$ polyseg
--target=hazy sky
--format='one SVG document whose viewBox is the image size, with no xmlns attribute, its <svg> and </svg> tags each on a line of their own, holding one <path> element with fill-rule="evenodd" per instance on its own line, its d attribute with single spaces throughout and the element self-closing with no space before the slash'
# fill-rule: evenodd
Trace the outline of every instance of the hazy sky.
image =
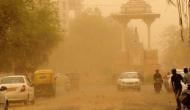
<svg viewBox="0 0 190 110">
<path fill-rule="evenodd" d="M 158 43 L 159 45 L 160 39 L 164 39 L 163 38 L 162 34 L 164 30 L 164 29 L 170 25 L 174 24 L 178 24 L 178 18 L 177 11 L 175 7 L 167 4 L 166 1 L 167 0 L 144 0 L 152 6 L 152 10 L 153 12 L 161 14 L 160 18 L 155 21 L 152 26 L 152 34 L 151 32 L 152 39 L 152 43 L 155 49 L 156 48 L 162 48 L 157 45 Z M 129 0 L 85 0 L 84 4 L 86 8 L 87 7 L 97 7 L 101 9 L 103 15 L 106 16 L 110 15 L 112 13 L 116 13 L 120 11 L 120 8 L 121 4 L 126 2 Z M 141 41 L 145 42 L 144 43 L 145 48 L 146 47 L 147 35 L 146 25 L 142 22 L 137 21 L 133 21 L 133 22 L 129 24 L 132 24 L 139 28 L 138 29 L 139 33 L 141 33 L 140 37 Z"/>
</svg>

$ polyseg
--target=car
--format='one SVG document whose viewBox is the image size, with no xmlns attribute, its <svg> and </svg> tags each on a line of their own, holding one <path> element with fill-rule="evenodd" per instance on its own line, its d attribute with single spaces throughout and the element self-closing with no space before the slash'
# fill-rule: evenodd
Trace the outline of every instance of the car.
<svg viewBox="0 0 190 110">
<path fill-rule="evenodd" d="M 123 90 L 127 88 L 132 88 L 136 89 L 140 91 L 141 89 L 141 79 L 138 72 L 125 72 L 120 74 L 118 79 L 117 80 L 117 86 L 118 90 Z"/>
<path fill-rule="evenodd" d="M 41 96 L 56 96 L 56 75 L 54 71 L 50 69 L 39 69 L 41 70 L 36 70 L 34 73 L 33 78 L 33 82 L 35 89 L 35 95 L 36 97 Z"/>
<path fill-rule="evenodd" d="M 28 103 L 34 104 L 34 88 L 31 82 L 30 81 L 26 76 L 22 75 L 14 75 L 10 76 L 5 76 L 1 78 L 0 83 L 0 87 L 2 87 L 3 86 L 7 88 L 6 93 L 5 91 L 5 95 L 7 98 L 9 103 L 20 102 L 24 102 L 25 105 L 30 104 Z"/>
<path fill-rule="evenodd" d="M 4 93 L 6 93 L 4 92 L 8 89 L 4 86 L 3 85 L 0 89 L 0 110 L 8 110 L 8 102 L 7 98 Z"/>
</svg>

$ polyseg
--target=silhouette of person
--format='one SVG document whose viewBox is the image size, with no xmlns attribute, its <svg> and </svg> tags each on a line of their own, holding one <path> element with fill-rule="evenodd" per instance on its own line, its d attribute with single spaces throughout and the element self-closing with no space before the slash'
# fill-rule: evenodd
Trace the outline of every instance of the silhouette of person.
<svg viewBox="0 0 190 110">
<path fill-rule="evenodd" d="M 178 75 L 176 69 L 172 69 L 171 73 L 172 72 L 171 82 L 172 84 L 173 91 L 175 94 L 175 95 L 177 106 L 176 110 L 181 110 L 181 103 L 179 99 L 179 97 L 181 94 L 182 90 L 182 86 L 181 81 L 183 81 L 183 77 L 179 74 Z"/>
</svg>

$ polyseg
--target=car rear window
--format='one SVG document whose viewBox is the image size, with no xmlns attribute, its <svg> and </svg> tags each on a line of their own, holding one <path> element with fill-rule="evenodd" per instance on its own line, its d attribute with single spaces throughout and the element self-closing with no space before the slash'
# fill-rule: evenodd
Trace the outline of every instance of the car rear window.
<svg viewBox="0 0 190 110">
<path fill-rule="evenodd" d="M 123 74 L 119 77 L 122 78 L 138 78 L 138 74 L 132 73 L 125 73 L 127 74 Z"/>
<path fill-rule="evenodd" d="M 9 84 L 20 83 L 24 83 L 24 78 L 22 77 L 5 77 L 7 78 L 2 78 L 1 80 L 1 84 Z"/>
</svg>

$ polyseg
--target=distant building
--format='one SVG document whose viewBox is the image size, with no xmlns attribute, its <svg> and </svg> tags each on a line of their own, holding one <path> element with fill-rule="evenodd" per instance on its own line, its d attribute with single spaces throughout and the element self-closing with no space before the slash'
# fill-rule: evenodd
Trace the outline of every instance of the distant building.
<svg viewBox="0 0 190 110">
<path fill-rule="evenodd" d="M 54 0 L 52 1 L 56 1 L 58 6 L 58 11 L 61 23 L 61 26 L 64 32 L 65 30 L 66 32 L 68 31 L 69 21 L 70 12 L 73 11 L 75 16 L 79 15 L 81 13 L 82 7 L 82 0 Z"/>
</svg>

